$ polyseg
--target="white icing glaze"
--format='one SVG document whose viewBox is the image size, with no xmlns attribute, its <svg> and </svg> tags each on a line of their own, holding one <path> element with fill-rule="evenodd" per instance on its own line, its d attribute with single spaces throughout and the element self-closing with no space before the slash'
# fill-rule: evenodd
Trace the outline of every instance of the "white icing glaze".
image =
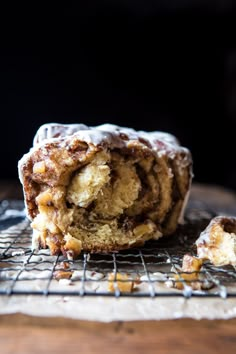
<svg viewBox="0 0 236 354">
<path fill-rule="evenodd" d="M 82 270 L 75 270 L 72 275 L 71 280 L 75 281 L 77 280 L 81 280 L 84 275 L 86 279 L 89 280 L 99 280 L 103 278 L 104 278 L 104 274 L 102 273 L 97 272 L 93 271 L 86 270 L 84 274 L 84 271 Z"/>
<path fill-rule="evenodd" d="M 50 123 L 40 127 L 35 136 L 34 141 L 34 145 L 29 152 L 22 157 L 18 164 L 19 177 L 22 184 L 23 184 L 23 178 L 22 171 L 23 167 L 27 162 L 35 151 L 46 148 L 47 144 L 54 143 L 59 143 L 60 148 L 65 148 L 72 143 L 73 139 L 79 140 L 95 146 L 103 145 L 111 149 L 129 147 L 132 142 L 142 143 L 145 149 L 145 146 L 150 147 L 153 153 L 159 158 L 166 155 L 171 159 L 174 159 L 182 153 L 184 154 L 184 158 L 177 158 L 178 168 L 180 175 L 186 166 L 191 165 L 191 156 L 188 149 L 180 146 L 178 140 L 172 135 L 168 133 L 156 131 L 152 132 L 140 131 L 136 131 L 132 128 L 122 127 L 111 124 L 105 124 L 93 127 L 89 127 L 83 124 L 64 124 Z M 37 243 L 37 237 L 35 237 L 34 247 Z M 189 189 L 191 184 L 191 176 L 190 174 Z"/>
<path fill-rule="evenodd" d="M 18 278 L 20 280 L 26 280 L 43 279 L 49 279 L 51 276 L 51 271 L 47 270 L 45 270 L 38 272 L 30 270 L 26 271 L 25 270 L 21 272 Z"/>
<path fill-rule="evenodd" d="M 12 254 L 13 258 L 15 256 L 20 256 L 25 254 L 25 251 L 23 250 L 19 250 L 17 251 L 13 251 Z"/>
<path fill-rule="evenodd" d="M 65 286 L 70 285 L 72 284 L 72 281 L 69 279 L 59 279 L 59 284 L 62 285 L 67 285 Z"/>
<path fill-rule="evenodd" d="M 191 158 L 188 149 L 180 146 L 176 138 L 172 135 L 168 133 L 156 131 L 152 132 L 140 131 L 136 131 L 132 128 L 120 127 L 116 125 L 109 124 L 105 124 L 93 127 L 89 127 L 83 124 L 70 124 L 66 125 L 54 123 L 46 124 L 40 127 L 35 136 L 34 141 L 34 146 L 27 155 L 26 153 L 19 162 L 19 175 L 21 182 L 22 180 L 21 167 L 26 163 L 32 153 L 39 148 L 43 148 L 45 144 L 49 143 L 58 142 L 63 146 L 67 146 L 71 141 L 71 136 L 79 140 L 96 146 L 103 144 L 111 148 L 121 148 L 129 145 L 131 141 L 137 141 L 149 145 L 154 153 L 159 157 L 163 157 L 163 154 L 167 154 L 169 158 L 174 159 L 178 153 L 185 153 L 186 155 L 184 159 L 179 160 L 179 169 L 181 174 L 181 169 L 185 167 L 191 163 Z"/>
<path fill-rule="evenodd" d="M 140 281 L 145 281 L 143 282 L 152 281 L 166 281 L 167 279 L 167 275 L 159 272 L 154 272 L 156 273 L 152 273 L 148 275 L 144 275 L 140 277 Z"/>
<path fill-rule="evenodd" d="M 48 123 L 50 124 L 45 124 L 40 127 L 37 132 L 34 138 L 33 142 L 33 146 L 39 144 L 43 141 L 49 139 L 64 136 L 65 126 L 66 128 L 66 135 L 68 136 L 72 135 L 78 131 L 79 130 L 87 130 L 88 128 L 86 125 L 82 124 L 64 124 L 66 125 L 55 123 Z"/>
<path fill-rule="evenodd" d="M 174 282 L 171 280 L 167 280 L 165 283 L 165 285 L 169 288 L 173 288 L 174 286 Z"/>
<path fill-rule="evenodd" d="M 126 141 L 122 139 L 121 134 L 126 135 L 129 140 L 135 140 L 139 141 L 140 139 L 145 140 L 149 143 L 154 151 L 158 151 L 160 153 L 162 150 L 169 151 L 169 157 L 174 159 L 176 150 L 188 152 L 188 150 L 180 146 L 178 140 L 172 135 L 168 133 L 157 131 L 152 132 L 140 131 L 136 131 L 132 128 L 122 127 L 111 124 L 107 124 L 91 127 L 81 124 L 65 124 L 49 123 L 51 124 L 46 124 L 40 127 L 35 136 L 33 143 L 33 145 L 37 147 L 43 145 L 41 143 L 57 141 L 54 139 L 61 139 L 73 135 L 80 140 L 97 145 L 104 143 L 112 147 L 121 147 L 127 145 Z"/>
</svg>

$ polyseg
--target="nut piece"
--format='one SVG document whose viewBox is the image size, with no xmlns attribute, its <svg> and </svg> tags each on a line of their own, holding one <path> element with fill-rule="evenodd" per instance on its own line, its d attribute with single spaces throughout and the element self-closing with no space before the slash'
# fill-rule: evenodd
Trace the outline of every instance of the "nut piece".
<svg viewBox="0 0 236 354">
<path fill-rule="evenodd" d="M 127 292 L 129 293 L 133 291 L 134 287 L 134 281 L 132 280 L 130 280 L 129 276 L 126 274 L 116 273 L 116 278 L 114 273 L 109 273 L 108 278 L 109 283 L 108 284 L 108 291 L 111 292 L 115 292 L 116 288 L 116 284 L 118 289 L 121 292 Z"/>
<path fill-rule="evenodd" d="M 47 190 L 43 192 L 42 192 L 37 196 L 36 201 L 39 207 L 42 206 L 46 206 L 51 204 L 52 202 L 52 198 L 53 198 L 51 193 Z"/>
<path fill-rule="evenodd" d="M 192 256 L 188 254 L 187 254 L 185 255 L 184 255 L 182 263 L 182 270 L 185 272 L 199 272 L 201 269 L 203 263 L 202 259 L 200 259 L 196 257 Z"/>
<path fill-rule="evenodd" d="M 230 265 L 236 265 L 236 218 L 219 216 L 212 219 L 210 223 L 204 231 L 200 235 L 200 236 L 196 242 L 197 247 L 197 251 L 199 258 L 206 259 L 210 260 L 215 266 Z"/>
<path fill-rule="evenodd" d="M 184 289 L 184 284 L 189 285 L 194 290 L 201 290 L 201 284 L 199 277 L 203 261 L 200 259 L 196 257 L 187 254 L 183 256 L 182 268 L 180 273 L 174 275 L 174 278 L 175 282 L 174 287 L 175 287 L 180 290 Z"/>
<path fill-rule="evenodd" d="M 64 279 L 70 279 L 72 275 L 72 272 L 70 271 L 66 271 L 58 270 L 60 271 L 55 271 L 53 277 L 55 277 L 53 278 L 57 280 Z"/>
<path fill-rule="evenodd" d="M 46 166 L 44 161 L 38 161 L 40 162 L 36 162 L 33 167 L 33 173 L 45 173 L 46 169 Z"/>
<path fill-rule="evenodd" d="M 150 221 L 147 223 L 138 225 L 133 231 L 134 235 L 138 237 L 142 237 L 143 235 L 152 233 L 155 229 L 156 227 L 154 223 Z"/>
<path fill-rule="evenodd" d="M 73 237 L 69 234 L 67 234 L 64 238 L 64 240 L 67 242 L 63 245 L 62 250 L 63 254 L 65 254 L 69 260 L 75 259 L 81 252 L 82 248 L 82 242 L 79 240 Z"/>
</svg>

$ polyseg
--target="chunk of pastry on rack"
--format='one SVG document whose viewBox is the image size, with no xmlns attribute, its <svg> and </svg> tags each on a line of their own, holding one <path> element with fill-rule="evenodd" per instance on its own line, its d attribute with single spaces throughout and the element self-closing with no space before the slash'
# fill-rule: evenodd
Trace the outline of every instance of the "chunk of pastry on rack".
<svg viewBox="0 0 236 354">
<path fill-rule="evenodd" d="M 217 266 L 229 265 L 236 265 L 236 217 L 218 216 L 213 218 L 210 223 L 207 227 L 200 235 L 200 236 L 196 242 L 198 256 L 203 259 L 208 260 L 212 263 Z"/>
<path fill-rule="evenodd" d="M 70 259 L 75 258 L 82 250 L 92 252 L 104 252 L 115 251 L 141 245 L 151 239 L 157 239 L 164 235 L 172 234 L 183 217 L 183 213 L 188 197 L 192 175 L 192 162 L 189 150 L 180 146 L 176 138 L 169 134 L 161 132 L 150 132 L 138 131 L 109 124 L 91 127 L 81 124 L 75 125 L 47 124 L 40 127 L 34 139 L 34 146 L 19 162 L 19 176 L 23 185 L 26 207 L 33 230 L 33 248 L 50 248 L 51 254 L 55 255 L 61 252 Z"/>
</svg>

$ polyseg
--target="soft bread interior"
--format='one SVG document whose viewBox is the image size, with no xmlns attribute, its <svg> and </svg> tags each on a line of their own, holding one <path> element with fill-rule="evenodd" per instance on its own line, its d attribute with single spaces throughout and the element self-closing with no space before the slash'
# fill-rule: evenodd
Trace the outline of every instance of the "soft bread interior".
<svg viewBox="0 0 236 354">
<path fill-rule="evenodd" d="M 44 243 L 50 247 L 50 240 L 54 239 L 54 248 L 56 243 L 56 236 L 59 240 L 58 245 L 61 241 L 61 234 L 68 235 L 80 241 L 82 249 L 107 250 L 115 248 L 126 248 L 143 242 L 153 237 L 157 238 L 161 236 L 161 232 L 151 214 L 153 208 L 160 198 L 160 188 L 157 175 L 158 169 L 157 163 L 153 156 L 138 157 L 129 155 L 125 156 L 116 151 L 102 151 L 97 153 L 90 162 L 73 172 L 67 186 L 60 186 L 48 188 L 40 192 L 36 200 L 39 212 L 32 224 L 36 236 L 44 234 Z M 170 202 L 166 208 L 172 207 Z"/>
</svg>

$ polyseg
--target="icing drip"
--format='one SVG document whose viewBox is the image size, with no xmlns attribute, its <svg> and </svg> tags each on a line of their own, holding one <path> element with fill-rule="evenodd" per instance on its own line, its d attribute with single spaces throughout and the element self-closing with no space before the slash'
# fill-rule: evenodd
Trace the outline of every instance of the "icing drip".
<svg viewBox="0 0 236 354">
<path fill-rule="evenodd" d="M 92 127 L 89 127 L 83 124 L 66 124 L 50 123 L 40 127 L 35 136 L 33 142 L 33 146 L 28 153 L 24 155 L 18 164 L 19 177 L 23 185 L 23 177 L 22 175 L 24 166 L 30 160 L 32 153 L 40 149 L 45 150 L 45 155 L 47 152 L 47 146 L 51 144 L 57 144 L 58 148 L 66 149 L 74 140 L 81 141 L 94 146 L 103 146 L 104 148 L 113 149 L 117 148 L 119 149 L 132 147 L 132 144 L 139 144 L 145 149 L 150 150 L 157 159 L 162 158 L 163 156 L 170 160 L 176 160 L 176 167 L 178 170 L 180 176 L 187 166 L 190 166 L 191 171 L 191 155 L 187 149 L 179 145 L 178 140 L 171 134 L 164 132 L 156 131 L 152 132 L 140 131 L 136 131 L 132 128 L 122 127 L 111 124 L 105 124 Z M 190 188 L 192 173 L 190 171 L 189 184 L 189 188 Z M 185 205 L 187 201 L 187 197 L 186 196 Z"/>
<path fill-rule="evenodd" d="M 65 124 L 49 123 L 51 124 L 46 124 L 40 127 L 36 134 L 33 142 L 33 146 L 37 147 L 47 142 L 51 142 L 60 140 L 63 142 L 67 137 L 72 136 L 89 144 L 99 145 L 103 143 L 108 145 L 112 148 L 116 147 L 120 148 L 127 145 L 129 141 L 135 140 L 150 146 L 154 152 L 160 155 L 164 153 L 168 153 L 169 157 L 173 159 L 177 152 L 187 152 L 188 150 L 180 146 L 178 140 L 171 134 L 164 132 L 156 131 L 152 132 L 140 131 L 136 131 L 132 128 L 122 127 L 111 124 L 105 124 L 92 127 L 89 127 L 83 124 Z M 189 163 L 189 159 L 185 160 L 186 165 Z"/>
</svg>

